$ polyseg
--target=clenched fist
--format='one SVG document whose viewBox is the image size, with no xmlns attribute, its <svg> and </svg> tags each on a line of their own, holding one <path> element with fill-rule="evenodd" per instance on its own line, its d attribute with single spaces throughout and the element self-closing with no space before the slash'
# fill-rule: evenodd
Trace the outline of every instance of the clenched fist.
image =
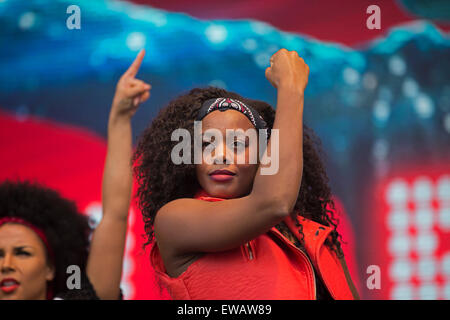
<svg viewBox="0 0 450 320">
<path fill-rule="evenodd" d="M 116 115 L 132 117 L 138 108 L 139 104 L 147 100 L 150 96 L 150 92 L 151 86 L 143 81 L 135 78 L 135 77 L 138 72 L 145 54 L 145 50 L 141 50 L 136 58 L 127 71 L 122 75 L 117 84 L 112 106 L 111 113 Z"/>
<path fill-rule="evenodd" d="M 270 59 L 271 66 L 266 69 L 265 74 L 266 77 L 273 86 L 278 89 L 282 87 L 286 87 L 298 89 L 303 92 L 308 82 L 309 70 L 308 66 L 296 51 L 289 51 L 283 48 L 276 52 Z"/>
</svg>

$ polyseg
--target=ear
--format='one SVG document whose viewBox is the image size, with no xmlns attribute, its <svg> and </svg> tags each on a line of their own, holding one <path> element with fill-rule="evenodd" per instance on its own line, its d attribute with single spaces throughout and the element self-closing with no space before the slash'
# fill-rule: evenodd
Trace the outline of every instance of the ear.
<svg viewBox="0 0 450 320">
<path fill-rule="evenodd" d="M 46 280 L 48 281 L 52 281 L 54 279 L 55 275 L 55 268 L 52 264 L 51 266 L 47 265 L 46 276 Z"/>
</svg>

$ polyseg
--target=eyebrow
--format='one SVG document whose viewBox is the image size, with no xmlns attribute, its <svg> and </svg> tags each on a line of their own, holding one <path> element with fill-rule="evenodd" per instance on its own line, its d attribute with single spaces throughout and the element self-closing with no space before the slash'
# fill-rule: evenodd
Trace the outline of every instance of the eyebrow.
<svg viewBox="0 0 450 320">
<path fill-rule="evenodd" d="M 27 245 L 23 245 L 19 246 L 13 246 L 13 249 L 17 250 L 18 249 L 23 249 L 27 248 L 34 249 L 34 247 Z M 2 250 L 5 248 L 0 248 L 0 250 Z"/>
<path fill-rule="evenodd" d="M 13 250 L 18 251 L 16 250 L 31 249 L 32 252 L 35 252 L 35 248 L 33 246 L 27 245 L 22 245 L 20 246 L 15 246 L 14 245 Z M 0 252 L 4 251 L 4 248 L 0 248 Z"/>
<path fill-rule="evenodd" d="M 21 246 L 17 246 L 13 248 L 16 249 L 23 249 L 27 248 L 34 249 L 34 247 L 29 245 L 23 245 Z"/>
</svg>

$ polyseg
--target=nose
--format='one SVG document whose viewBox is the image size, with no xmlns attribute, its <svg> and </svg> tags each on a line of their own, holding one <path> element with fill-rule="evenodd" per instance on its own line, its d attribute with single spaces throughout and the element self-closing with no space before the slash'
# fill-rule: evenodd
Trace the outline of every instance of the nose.
<svg viewBox="0 0 450 320">
<path fill-rule="evenodd" d="M 6 253 L 3 258 L 4 259 L 0 259 L 0 272 L 2 273 L 6 273 L 14 270 L 13 261 L 13 255 L 10 253 Z"/>
<path fill-rule="evenodd" d="M 214 150 L 213 161 L 214 164 L 230 164 L 231 162 L 229 159 L 229 151 L 225 143 L 218 143 Z"/>
</svg>

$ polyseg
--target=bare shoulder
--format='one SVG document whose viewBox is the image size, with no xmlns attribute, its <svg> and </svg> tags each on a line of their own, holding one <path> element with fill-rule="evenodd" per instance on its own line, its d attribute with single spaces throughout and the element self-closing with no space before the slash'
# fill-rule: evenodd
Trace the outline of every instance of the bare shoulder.
<svg viewBox="0 0 450 320">
<path fill-rule="evenodd" d="M 180 198 L 182 199 L 177 199 L 169 202 L 160 208 L 157 213 L 155 217 L 155 233 L 157 229 L 164 228 L 168 224 L 176 223 L 179 219 L 183 219 L 182 215 L 182 214 L 186 217 L 185 213 L 190 211 L 196 207 L 198 207 L 202 201 L 200 200 L 188 198 Z"/>
<path fill-rule="evenodd" d="M 162 206 L 158 212 L 158 214 L 161 213 L 167 214 L 165 213 L 169 212 L 176 212 L 182 208 L 189 207 L 194 205 L 198 205 L 200 203 L 205 201 L 191 198 L 181 198 L 179 199 L 173 200 Z"/>
<path fill-rule="evenodd" d="M 188 219 L 192 219 L 191 213 L 195 211 L 204 201 L 190 198 L 181 198 L 169 202 L 159 209 L 155 217 L 154 226 L 155 236 L 160 243 L 168 241 L 170 244 L 170 239 L 174 239 L 174 232 L 185 226 Z"/>
<path fill-rule="evenodd" d="M 181 244 L 190 241 L 189 236 L 194 234 L 188 231 L 188 220 L 193 218 L 190 214 L 195 208 L 193 207 L 200 205 L 204 201 L 193 199 L 183 198 L 174 200 L 161 207 L 157 213 L 155 218 L 154 227 L 155 235 L 159 250 L 168 274 L 172 277 L 176 277 L 186 270 L 189 265 L 198 258 L 198 254 L 186 252 L 180 250 Z"/>
</svg>

